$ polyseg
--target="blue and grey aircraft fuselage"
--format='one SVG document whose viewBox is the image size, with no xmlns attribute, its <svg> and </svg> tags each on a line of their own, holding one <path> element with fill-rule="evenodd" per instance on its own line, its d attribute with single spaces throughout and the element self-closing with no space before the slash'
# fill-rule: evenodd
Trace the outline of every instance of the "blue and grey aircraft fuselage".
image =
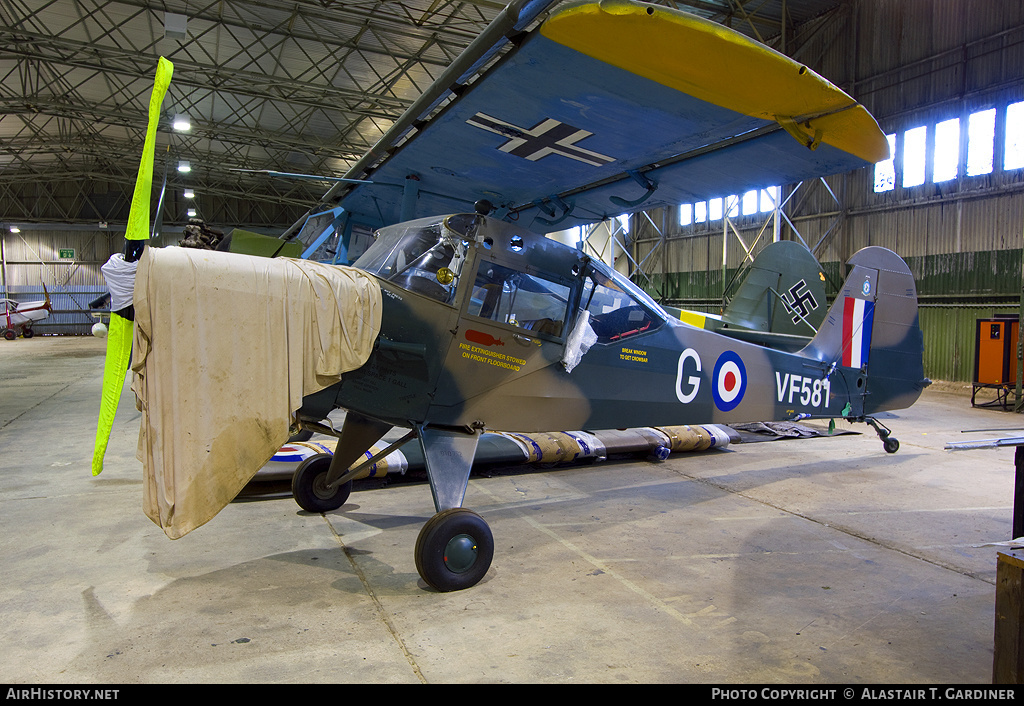
<svg viewBox="0 0 1024 706">
<path fill-rule="evenodd" d="M 890 453 L 898 446 L 870 414 L 912 405 L 925 385 L 914 279 L 896 253 L 877 247 L 866 248 L 850 259 L 851 272 L 816 334 L 796 353 L 747 342 L 676 320 L 626 278 L 575 249 L 482 214 L 460 214 L 385 227 L 355 266 L 375 275 L 382 289 L 381 333 L 366 363 L 334 385 L 306 398 L 298 418 L 312 429 L 336 406 L 347 411 L 334 455 L 301 463 L 292 480 L 295 497 L 306 510 L 325 511 L 342 505 L 362 465 L 352 465 L 394 426 L 412 429 L 404 438 L 362 464 L 370 463 L 415 437 L 421 444 L 437 513 L 425 527 L 416 551 L 417 565 L 427 582 L 443 591 L 469 586 L 483 577 L 493 546 L 486 525 L 476 514 L 461 508 L 477 442 L 482 431 L 533 432 L 560 429 L 598 430 L 634 427 L 840 417 L 872 423 Z"/>
<path fill-rule="evenodd" d="M 644 292 L 603 263 L 549 239 L 483 216 L 465 214 L 383 228 L 374 247 L 355 264 L 380 277 L 384 306 L 380 343 L 367 364 L 317 399 L 335 405 L 401 427 L 426 419 L 435 425 L 520 431 L 620 428 L 662 424 L 731 423 L 819 417 L 859 417 L 911 404 L 923 387 L 916 308 L 904 305 L 913 281 L 901 259 L 882 248 L 870 248 L 854 260 L 877 259 L 875 267 L 858 265 L 819 332 L 801 352 L 789 353 L 696 328 L 670 316 Z M 906 357 L 905 370 L 884 376 L 884 385 L 867 376 L 870 353 L 857 368 L 842 363 L 856 337 L 866 327 L 880 358 Z M 903 280 L 898 300 L 863 283 L 878 279 L 879 268 Z M 843 314 L 847 299 L 874 303 L 871 321 L 853 322 Z M 902 320 L 882 320 L 885 313 L 894 308 Z"/>
</svg>

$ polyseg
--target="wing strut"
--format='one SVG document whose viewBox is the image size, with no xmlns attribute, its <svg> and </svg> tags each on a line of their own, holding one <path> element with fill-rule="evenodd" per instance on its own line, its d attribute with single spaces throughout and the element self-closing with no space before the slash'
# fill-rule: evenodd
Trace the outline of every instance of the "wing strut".
<svg viewBox="0 0 1024 706">
<path fill-rule="evenodd" d="M 615 196 L 610 196 L 610 201 L 616 205 L 625 208 L 633 208 L 638 206 L 647 200 L 657 190 L 658 185 L 638 171 L 630 170 L 626 173 L 631 177 L 641 186 L 646 189 L 646 193 L 637 199 L 633 200 L 628 200 Z"/>
</svg>

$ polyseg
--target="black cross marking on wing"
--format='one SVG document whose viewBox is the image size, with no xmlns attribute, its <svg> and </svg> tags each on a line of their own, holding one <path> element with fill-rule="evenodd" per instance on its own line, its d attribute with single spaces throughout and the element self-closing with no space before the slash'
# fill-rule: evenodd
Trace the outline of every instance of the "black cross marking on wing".
<svg viewBox="0 0 1024 706">
<path fill-rule="evenodd" d="M 466 122 L 474 126 L 509 138 L 507 142 L 500 146 L 499 150 L 530 161 L 535 161 L 550 155 L 561 155 L 597 167 L 613 162 L 616 158 L 579 147 L 576 143 L 594 134 L 548 117 L 530 128 L 521 128 L 483 113 L 478 113 Z"/>
</svg>

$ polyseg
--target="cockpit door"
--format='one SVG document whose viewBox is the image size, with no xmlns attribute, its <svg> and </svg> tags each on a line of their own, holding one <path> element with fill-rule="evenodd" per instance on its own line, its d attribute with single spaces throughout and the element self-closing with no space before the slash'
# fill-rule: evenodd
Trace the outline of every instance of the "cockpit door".
<svg viewBox="0 0 1024 706">
<path fill-rule="evenodd" d="M 466 273 L 474 278 L 462 300 L 456 337 L 449 351 L 435 397 L 435 405 L 448 408 L 449 424 L 472 423 L 474 399 L 491 394 L 516 396 L 517 382 L 553 366 L 560 366 L 579 294 L 577 277 L 539 270 L 512 258 L 496 257 L 481 247 L 475 271 Z M 436 417 L 440 412 L 435 408 L 431 415 Z"/>
</svg>

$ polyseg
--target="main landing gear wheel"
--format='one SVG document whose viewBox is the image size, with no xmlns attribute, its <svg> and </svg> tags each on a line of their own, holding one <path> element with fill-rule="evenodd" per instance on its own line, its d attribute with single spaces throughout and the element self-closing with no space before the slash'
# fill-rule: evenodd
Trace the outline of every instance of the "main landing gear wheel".
<svg viewBox="0 0 1024 706">
<path fill-rule="evenodd" d="M 292 480 L 292 491 L 294 499 L 302 509 L 315 513 L 328 512 L 339 508 L 347 501 L 352 489 L 353 481 L 348 481 L 333 488 L 328 488 L 326 481 L 333 456 L 326 454 L 319 454 L 310 457 L 301 462 L 294 473 Z"/>
<path fill-rule="evenodd" d="M 452 508 L 435 514 L 421 529 L 415 548 L 415 558 L 417 570 L 426 583 L 440 592 L 454 591 L 471 587 L 480 581 L 488 571 L 493 555 L 494 546 L 492 534 L 487 523 L 477 514 L 465 508 Z"/>
</svg>

